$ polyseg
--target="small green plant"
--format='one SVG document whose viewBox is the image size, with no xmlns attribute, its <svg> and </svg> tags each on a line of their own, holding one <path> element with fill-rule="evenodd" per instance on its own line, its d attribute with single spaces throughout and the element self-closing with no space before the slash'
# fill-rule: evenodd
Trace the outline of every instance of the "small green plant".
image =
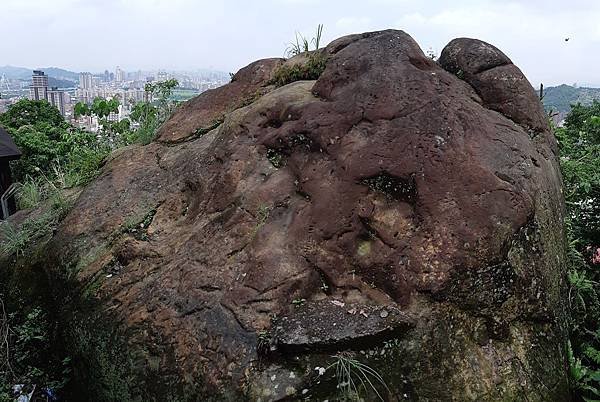
<svg viewBox="0 0 600 402">
<path fill-rule="evenodd" d="M 301 34 L 297 32 L 295 34 L 295 42 L 289 43 L 287 48 L 286 53 L 288 57 L 292 57 L 300 54 L 305 53 L 310 51 L 310 43 L 314 44 L 314 50 L 319 50 L 320 44 L 323 28 L 323 24 L 318 24 L 317 29 L 316 36 L 309 40 Z"/>
<path fill-rule="evenodd" d="M 256 214 L 256 217 L 257 223 L 252 233 L 252 238 L 254 238 L 258 232 L 268 219 L 271 211 L 271 208 L 267 205 L 262 204 L 259 208 Z"/>
<path fill-rule="evenodd" d="M 569 291 L 569 301 L 571 308 L 575 307 L 573 305 L 574 299 L 576 299 L 580 306 L 585 310 L 586 308 L 586 304 L 584 296 L 588 293 L 594 292 L 594 287 L 597 283 L 588 279 L 586 275 L 585 271 L 572 270 L 568 272 L 568 278 L 570 286 Z"/>
<path fill-rule="evenodd" d="M 17 258 L 23 255 L 31 238 L 31 234 L 28 231 L 16 228 L 12 223 L 5 222 L 0 224 L 0 239 L 2 239 L 0 243 L 0 256 L 8 256 L 15 255 Z"/>
<path fill-rule="evenodd" d="M 309 40 L 301 34 L 296 33 L 295 42 L 290 43 L 286 50 L 287 57 L 292 57 L 303 54 L 308 54 L 306 62 L 289 65 L 283 65 L 276 70 L 270 83 L 278 87 L 300 80 L 316 80 L 325 69 L 327 59 L 324 52 L 319 51 L 323 29 L 323 25 L 319 24 L 317 28 L 316 36 Z M 314 48 L 311 53 L 310 44 L 313 44 Z"/>
<path fill-rule="evenodd" d="M 148 235 L 147 230 L 153 220 L 156 213 L 156 208 L 152 208 L 142 217 L 138 216 L 133 216 L 126 218 L 121 228 L 121 233 L 126 233 L 131 235 L 138 240 L 148 241 Z"/>
<path fill-rule="evenodd" d="M 297 298 L 293 300 L 292 299 L 292 304 L 297 307 L 299 307 L 305 304 L 306 303 L 306 299 L 302 298 Z"/>
<path fill-rule="evenodd" d="M 593 402 L 600 399 L 600 371 L 592 369 L 582 363 L 581 359 L 575 357 L 573 351 L 570 340 L 567 345 L 567 350 L 569 365 L 569 371 L 571 379 L 575 389 L 582 393 L 589 395 L 593 395 L 593 399 L 585 397 L 581 398 L 587 402 Z M 586 355 L 592 355 L 596 364 L 600 364 L 600 352 L 589 346 Z"/>
<path fill-rule="evenodd" d="M 197 138 L 201 137 L 220 126 L 224 121 L 224 116 L 221 117 L 213 121 L 209 126 L 205 127 L 200 127 L 195 130 L 193 138 Z"/>
<path fill-rule="evenodd" d="M 283 166 L 285 161 L 284 154 L 281 152 L 273 148 L 268 148 L 266 154 L 266 156 L 269 161 L 272 165 L 273 167 L 278 168 L 282 167 Z"/>
<path fill-rule="evenodd" d="M 257 351 L 260 353 L 264 354 L 268 352 L 270 348 L 271 344 L 271 338 L 267 332 L 265 331 L 261 331 L 257 333 Z"/>
<path fill-rule="evenodd" d="M 373 391 L 380 401 L 385 401 L 384 396 L 391 393 L 384 379 L 376 370 L 365 364 L 360 362 L 352 357 L 348 352 L 341 352 L 333 356 L 334 361 L 324 370 L 334 369 L 337 383 L 337 387 L 341 394 L 343 399 L 354 401 L 361 401 L 361 391 L 365 393 Z M 382 388 L 381 392 L 378 388 Z"/>
<path fill-rule="evenodd" d="M 325 69 L 327 60 L 326 56 L 322 53 L 318 52 L 313 53 L 309 54 L 308 59 L 305 63 L 299 63 L 291 65 L 284 65 L 278 68 L 274 73 L 270 83 L 278 87 L 283 86 L 292 82 L 303 80 L 317 80 Z"/>
</svg>

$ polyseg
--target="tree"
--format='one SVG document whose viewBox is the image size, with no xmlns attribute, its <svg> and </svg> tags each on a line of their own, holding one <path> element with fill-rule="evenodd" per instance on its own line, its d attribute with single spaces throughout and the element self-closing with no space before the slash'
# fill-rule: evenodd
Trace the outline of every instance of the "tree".
<svg viewBox="0 0 600 402">
<path fill-rule="evenodd" d="M 115 122 L 108 119 L 111 113 L 118 113 L 120 104 L 118 98 L 113 98 L 108 100 L 98 97 L 96 97 L 91 105 L 81 102 L 77 103 L 74 108 L 74 114 L 76 118 L 82 116 L 96 116 L 98 119 L 104 133 L 111 141 L 120 142 L 121 138 L 117 138 L 127 133 L 130 126 L 129 120 L 125 119 Z"/>
<path fill-rule="evenodd" d="M 41 176 L 52 179 L 56 174 L 56 169 L 60 169 L 66 176 L 71 174 L 70 183 L 74 185 L 83 183 L 97 173 L 97 168 L 110 149 L 107 142 L 98 138 L 92 133 L 77 129 L 68 124 L 60 114 L 58 110 L 45 101 L 21 100 L 9 108 L 7 112 L 0 115 L 0 121 L 7 129 L 22 152 L 21 159 L 11 162 L 16 181 L 20 181 Z M 123 123 L 118 128 L 120 132 L 129 128 L 128 124 Z"/>
<path fill-rule="evenodd" d="M 148 95 L 149 101 L 139 102 L 133 107 L 130 117 L 133 121 L 140 125 L 129 141 L 147 144 L 151 142 L 156 134 L 156 132 L 160 126 L 172 113 L 176 105 L 170 98 L 174 88 L 178 86 L 178 82 L 175 78 L 170 80 L 153 83 L 146 83 L 145 90 Z"/>
<path fill-rule="evenodd" d="M 7 112 L 0 115 L 0 124 L 7 129 L 18 129 L 23 126 L 28 125 L 36 125 L 40 123 L 45 123 L 54 127 L 65 127 L 66 123 L 59 110 L 46 101 L 38 101 L 26 99 L 22 99 L 10 106 Z"/>
<path fill-rule="evenodd" d="M 90 106 L 83 102 L 79 102 L 75 105 L 74 110 L 75 117 L 79 117 L 83 115 L 90 116 L 95 115 L 100 119 L 108 117 L 112 113 L 118 113 L 119 109 L 118 108 L 120 104 L 117 98 L 113 98 L 108 100 L 98 97 L 94 99 L 94 100 L 91 106 Z"/>
</svg>

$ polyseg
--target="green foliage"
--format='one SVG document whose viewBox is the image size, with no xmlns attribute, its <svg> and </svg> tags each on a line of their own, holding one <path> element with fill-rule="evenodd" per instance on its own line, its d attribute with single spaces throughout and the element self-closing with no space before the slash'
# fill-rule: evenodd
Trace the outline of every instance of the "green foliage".
<svg viewBox="0 0 600 402">
<path fill-rule="evenodd" d="M 14 255 L 18 258 L 18 257 L 23 255 L 31 238 L 30 230 L 26 227 L 18 228 L 9 222 L 0 224 L 0 239 L 2 239 L 0 243 L 0 256 L 6 256 L 6 257 Z"/>
<path fill-rule="evenodd" d="M 301 34 L 297 32 L 295 34 L 295 42 L 289 43 L 286 53 L 288 57 L 292 57 L 300 54 L 305 53 L 310 51 L 310 43 L 314 44 L 314 50 L 318 50 L 320 46 L 321 37 L 322 35 L 323 25 L 319 24 L 317 27 L 317 31 L 315 36 L 310 41 L 305 37 Z"/>
<path fill-rule="evenodd" d="M 82 102 L 78 102 L 74 107 L 74 113 L 75 117 L 79 117 L 83 115 L 90 116 L 94 115 L 101 119 L 108 117 L 112 113 L 118 113 L 120 104 L 117 98 L 113 98 L 109 100 L 98 97 L 96 97 L 91 105 Z"/>
<path fill-rule="evenodd" d="M 18 129 L 24 126 L 35 126 L 43 124 L 53 127 L 65 127 L 66 123 L 60 112 L 56 108 L 46 101 L 38 101 L 23 99 L 9 107 L 8 111 L 0 115 L 0 125 L 7 129 Z"/>
<path fill-rule="evenodd" d="M 38 390 L 47 387 L 56 392 L 61 390 L 66 384 L 70 377 L 70 359 L 56 357 L 50 349 L 50 338 L 54 330 L 52 322 L 39 306 L 30 307 L 21 304 L 20 309 L 13 313 L 7 313 L 2 297 L 0 297 L 0 336 L 2 340 L 2 346 L 0 350 L 0 401 L 12 401 L 12 384 L 23 384 L 30 389 L 35 384 Z"/>
<path fill-rule="evenodd" d="M 555 87 L 550 87 L 544 88 L 544 92 L 543 103 L 546 110 L 550 111 L 551 110 L 567 114 L 573 104 L 591 105 L 594 99 L 600 98 L 600 88 L 594 88 L 576 87 L 563 84 Z"/>
<path fill-rule="evenodd" d="M 69 207 L 69 203 L 62 194 L 59 189 L 47 196 L 48 209 L 43 212 L 27 219 L 18 226 L 8 222 L 4 222 L 0 223 L 0 258 L 16 257 L 23 256 L 34 240 L 45 236 L 52 233 L 60 221 L 67 214 Z"/>
<path fill-rule="evenodd" d="M 301 62 L 290 65 L 283 65 L 276 70 L 273 77 L 270 82 L 278 87 L 300 80 L 314 80 L 318 78 L 325 69 L 327 60 L 325 53 L 319 50 L 323 28 L 323 24 L 318 24 L 316 35 L 310 41 L 301 34 L 296 33 L 295 42 L 290 43 L 287 48 L 286 53 L 288 57 L 293 57 L 299 55 L 306 54 L 307 61 Z M 310 44 L 314 45 L 314 51 L 310 51 Z"/>
<path fill-rule="evenodd" d="M 150 143 L 154 138 L 159 128 L 171 115 L 176 107 L 177 103 L 171 99 L 174 90 L 178 85 L 178 81 L 174 79 L 154 83 L 149 83 L 145 85 L 145 90 L 151 100 L 147 102 L 140 102 L 135 105 L 130 115 L 131 120 L 139 125 L 137 129 L 129 133 L 126 141 L 129 143 L 139 143 L 145 145 Z"/>
<path fill-rule="evenodd" d="M 64 171 L 69 178 L 70 185 L 84 184 L 97 174 L 102 161 L 111 149 L 110 143 L 91 133 L 76 129 L 66 124 L 56 109 L 43 101 L 28 101 L 19 102 L 9 108 L 7 112 L 0 115 L 0 121 L 6 127 L 23 154 L 19 160 L 11 162 L 12 170 L 16 181 L 25 182 L 31 179 L 54 178 L 57 169 Z M 40 121 L 35 121 L 31 116 L 40 117 Z"/>
<path fill-rule="evenodd" d="M 305 63 L 299 63 L 291 65 L 283 65 L 276 70 L 270 83 L 275 85 L 278 87 L 300 80 L 317 80 L 324 70 L 325 70 L 327 59 L 325 55 L 318 51 L 309 54 Z"/>
<path fill-rule="evenodd" d="M 43 193 L 43 189 L 39 181 L 27 176 L 25 181 L 21 183 L 18 189 L 16 197 L 17 205 L 19 209 L 27 209 L 36 207 L 42 200 L 44 195 Z"/>
<path fill-rule="evenodd" d="M 600 400 L 600 263 L 595 256 L 600 246 L 600 103 L 594 102 L 590 106 L 574 105 L 571 112 L 567 117 L 565 127 L 556 129 L 556 136 L 559 143 L 561 168 L 563 175 L 567 208 L 567 232 L 569 240 L 568 256 L 569 304 L 571 311 L 569 355 L 571 377 L 574 390 L 583 400 Z"/>
<path fill-rule="evenodd" d="M 587 402 L 592 402 L 600 399 L 600 371 L 591 367 L 585 365 L 580 358 L 575 357 L 570 341 L 567 346 L 568 359 L 569 363 L 569 371 L 572 382 L 572 386 L 576 392 L 582 395 L 582 399 Z M 597 367 L 600 363 L 600 352 L 592 347 L 588 346 L 584 352 L 585 357 L 590 357 Z"/>
</svg>

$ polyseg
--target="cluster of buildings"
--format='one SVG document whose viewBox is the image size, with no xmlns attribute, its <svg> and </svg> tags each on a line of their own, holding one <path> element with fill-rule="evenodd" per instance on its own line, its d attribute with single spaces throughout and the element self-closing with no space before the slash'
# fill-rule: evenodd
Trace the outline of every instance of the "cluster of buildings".
<svg viewBox="0 0 600 402">
<path fill-rule="evenodd" d="M 25 97 L 34 100 L 45 100 L 57 108 L 63 116 L 74 124 L 92 131 L 98 130 L 99 126 L 97 119 L 88 117 L 74 118 L 74 105 L 79 102 L 90 104 L 97 98 L 110 99 L 118 98 L 120 104 L 118 113 L 108 116 L 110 120 L 119 121 L 128 117 L 134 107 L 138 102 L 151 100 L 144 89 L 147 83 L 164 81 L 173 78 L 178 80 L 180 89 L 176 96 L 178 100 L 184 100 L 201 92 L 223 85 L 229 81 L 227 74 L 211 71 L 179 73 L 174 73 L 163 71 L 144 73 L 140 70 L 132 72 L 127 72 L 117 66 L 114 72 L 105 71 L 99 74 L 88 72 L 80 72 L 78 83 L 73 83 L 73 88 L 63 89 L 49 86 L 49 77 L 44 71 L 34 70 L 28 88 L 26 81 L 14 82 L 18 80 L 0 80 L 0 113 L 4 112 L 10 105 Z M 2 98 L 3 86 L 6 86 L 5 95 L 8 91 L 10 96 Z"/>
</svg>

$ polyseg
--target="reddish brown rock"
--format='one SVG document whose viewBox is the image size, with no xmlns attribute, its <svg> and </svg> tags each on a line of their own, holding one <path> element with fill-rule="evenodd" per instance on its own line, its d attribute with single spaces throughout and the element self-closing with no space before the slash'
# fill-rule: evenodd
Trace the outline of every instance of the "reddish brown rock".
<svg viewBox="0 0 600 402">
<path fill-rule="evenodd" d="M 121 150 L 107 164 L 101 176 L 84 191 L 53 240 L 55 261 L 71 262 L 75 283 L 92 293 L 98 319 L 85 322 L 87 329 L 106 325 L 107 317 L 121 332 L 133 362 L 128 372 L 140 387 L 118 384 L 147 401 L 185 395 L 188 400 L 226 400 L 333 399 L 340 396 L 335 366 L 345 358 L 360 361 L 380 373 L 385 386 L 376 381 L 375 387 L 387 400 L 560 401 L 568 399 L 564 339 L 564 255 L 561 180 L 550 142 L 537 140 L 551 136 L 547 125 L 537 124 L 538 136 L 529 135 L 529 122 L 541 122 L 544 117 L 530 86 L 521 85 L 514 97 L 484 77 L 500 54 L 472 47 L 464 64 L 461 49 L 448 53 L 477 78 L 461 80 L 425 56 L 409 35 L 391 30 L 341 38 L 327 47 L 328 65 L 318 80 L 295 82 L 270 92 L 243 107 L 224 96 L 238 82 L 189 102 L 162 128 L 158 143 Z M 266 85 L 270 70 L 281 62 L 274 60 L 253 80 L 240 79 L 237 100 Z M 183 141 L 198 127 L 207 127 L 217 115 L 227 112 L 222 124 L 206 134 L 175 145 L 161 143 Z M 506 98 L 494 108 L 481 85 L 489 85 Z M 512 112 L 511 101 L 527 112 L 526 120 Z M 376 400 L 374 389 L 360 389 L 365 400 Z"/>
<path fill-rule="evenodd" d="M 206 91 L 191 100 L 186 102 L 176 110 L 172 117 L 161 127 L 157 136 L 158 141 L 167 143 L 180 142 L 190 137 L 202 135 L 219 125 L 224 118 L 226 114 L 246 104 L 250 103 L 256 98 L 269 91 L 268 84 L 274 70 L 283 63 L 283 59 L 274 58 L 256 61 L 245 67 L 233 76 L 231 83 L 218 88 Z"/>
<path fill-rule="evenodd" d="M 479 40 L 466 38 L 459 38 L 452 41 L 443 49 L 439 61 L 442 67 L 451 72 L 472 85 L 482 99 L 486 107 L 498 111 L 525 128 L 538 132 L 549 132 L 548 119 L 545 114 L 536 94 L 531 85 L 519 68 L 514 65 L 510 59 L 494 46 Z"/>
</svg>

